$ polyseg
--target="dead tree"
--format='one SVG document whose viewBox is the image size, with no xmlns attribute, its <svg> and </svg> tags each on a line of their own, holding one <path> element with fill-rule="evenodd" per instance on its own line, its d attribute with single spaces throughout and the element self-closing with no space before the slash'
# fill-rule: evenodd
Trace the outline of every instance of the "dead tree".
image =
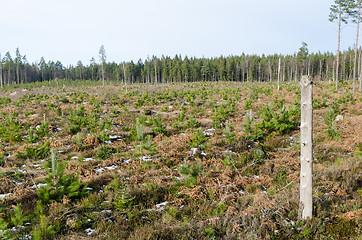
<svg viewBox="0 0 362 240">
<path fill-rule="evenodd" d="M 313 147 L 312 134 L 313 112 L 313 103 L 312 82 L 308 76 L 302 76 L 301 83 L 301 123 L 300 127 L 301 135 L 301 159 L 300 182 L 300 191 L 299 214 L 299 218 L 304 219 L 312 218 L 313 200 L 312 202 L 313 186 L 312 182 L 313 174 Z"/>
</svg>

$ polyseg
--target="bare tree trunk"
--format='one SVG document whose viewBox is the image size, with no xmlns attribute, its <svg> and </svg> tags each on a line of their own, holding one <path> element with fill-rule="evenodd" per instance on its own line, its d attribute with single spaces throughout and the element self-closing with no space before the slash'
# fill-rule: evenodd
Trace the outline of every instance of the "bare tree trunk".
<svg viewBox="0 0 362 240">
<path fill-rule="evenodd" d="M 25 83 L 27 83 L 28 82 L 27 77 L 27 73 L 26 64 L 24 64 L 24 71 Z"/>
<path fill-rule="evenodd" d="M 280 86 L 280 84 L 279 86 L 280 82 L 280 77 L 281 63 L 281 59 L 279 56 L 278 69 L 278 84 L 277 89 L 279 92 Z"/>
<path fill-rule="evenodd" d="M 101 68 L 102 72 L 102 83 L 103 87 L 105 85 L 104 81 L 105 81 L 104 73 L 105 75 L 104 70 L 104 64 L 102 61 L 102 70 Z"/>
<path fill-rule="evenodd" d="M 94 81 L 94 67 L 92 63 L 92 81 Z"/>
<path fill-rule="evenodd" d="M 307 75 L 310 76 L 311 75 L 310 72 L 310 64 L 311 66 L 310 62 L 311 64 L 310 59 L 308 59 L 308 64 L 307 71 Z M 303 72 L 302 73 L 303 75 Z"/>
<path fill-rule="evenodd" d="M 11 77 L 10 67 L 8 70 L 8 85 L 10 85 Z"/>
<path fill-rule="evenodd" d="M 17 63 L 16 68 L 16 72 L 17 82 L 16 80 L 17 84 L 20 84 L 20 78 L 19 67 L 19 63 Z"/>
<path fill-rule="evenodd" d="M 285 69 L 286 65 L 285 58 L 283 60 L 283 65 L 282 76 L 282 80 L 284 83 L 285 79 Z"/>
<path fill-rule="evenodd" d="M 360 63 L 360 75 L 359 79 L 360 81 L 359 88 L 359 92 L 361 92 L 362 90 L 362 52 L 360 55 L 360 60 L 361 58 Z"/>
<path fill-rule="evenodd" d="M 273 81 L 272 80 L 272 72 L 270 60 L 268 61 L 269 71 L 269 82 Z"/>
<path fill-rule="evenodd" d="M 124 78 L 124 82 L 126 89 L 126 94 L 128 92 L 127 88 L 127 84 L 126 75 L 125 64 L 123 64 Z"/>
<path fill-rule="evenodd" d="M 329 79 L 329 75 L 328 77 L 329 71 L 329 66 L 327 61 L 326 63 L 326 73 L 325 78 L 328 79 Z"/>
<path fill-rule="evenodd" d="M 342 78 L 341 76 L 342 80 L 346 80 L 346 74 L 345 67 L 346 63 L 345 65 L 346 59 L 346 55 L 344 55 L 346 54 L 342 55 L 342 60 L 341 64 L 342 70 Z"/>
<path fill-rule="evenodd" d="M 349 54 L 349 63 L 348 76 L 346 73 L 346 80 L 351 80 L 353 72 L 352 69 L 352 63 L 351 65 L 352 61 L 352 56 L 353 55 Z M 346 65 L 347 65 L 346 61 L 345 64 Z"/>
<path fill-rule="evenodd" d="M 157 83 L 158 79 L 157 81 L 157 62 L 156 61 L 158 60 L 154 59 L 154 66 L 155 76 L 154 83 Z"/>
<path fill-rule="evenodd" d="M 335 81 L 335 59 L 333 62 L 333 67 L 332 74 L 333 72 L 332 80 Z M 329 84 L 331 84 L 331 82 L 329 79 Z"/>
<path fill-rule="evenodd" d="M 361 57 L 362 57 L 361 52 L 361 48 L 359 49 L 358 64 L 357 65 L 358 69 L 356 74 L 356 80 L 360 78 L 358 77 L 357 76 L 358 75 L 360 71 Z"/>
<path fill-rule="evenodd" d="M 353 94 L 355 94 L 355 87 L 356 75 L 357 59 L 358 44 L 359 32 L 360 15 L 361 11 L 361 6 L 362 0 L 360 0 L 359 3 L 358 17 L 357 26 L 356 42 L 355 51 L 354 65 L 353 76 Z"/>
<path fill-rule="evenodd" d="M 338 80 L 339 76 L 338 78 L 339 65 L 340 49 L 340 40 L 341 24 L 341 13 L 342 15 L 341 2 L 339 5 L 339 21 L 338 38 L 338 44 L 337 55 L 336 72 L 335 78 L 336 84 L 336 90 L 338 90 Z"/>
<path fill-rule="evenodd" d="M 313 180 L 313 144 L 312 137 L 313 109 L 313 102 L 312 83 L 309 77 L 305 76 L 302 76 L 301 85 L 301 127 L 300 125 L 301 133 L 301 161 L 300 184 L 300 194 L 299 213 L 299 217 L 304 220 L 307 219 L 312 218 L 313 203 L 312 199 L 313 189 L 312 178 Z"/>
<path fill-rule="evenodd" d="M 320 67 L 319 72 L 319 79 L 321 82 L 322 74 L 322 60 L 320 60 L 319 63 Z"/>
</svg>

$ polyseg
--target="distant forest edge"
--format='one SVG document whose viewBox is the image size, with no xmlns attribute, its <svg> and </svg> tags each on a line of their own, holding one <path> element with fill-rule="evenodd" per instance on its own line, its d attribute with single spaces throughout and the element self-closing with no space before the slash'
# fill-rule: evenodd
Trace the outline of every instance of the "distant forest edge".
<svg viewBox="0 0 362 240">
<path fill-rule="evenodd" d="M 22 56 L 18 48 L 14 59 L 8 51 L 2 58 L 0 54 L 0 85 L 17 84 L 46 81 L 57 79 L 74 80 L 81 79 L 97 81 L 102 79 L 102 65 L 104 69 L 104 80 L 109 81 L 116 81 L 124 83 L 160 83 L 206 81 L 217 81 L 221 80 L 232 81 L 253 81 L 266 82 L 278 79 L 278 72 L 281 81 L 298 81 L 302 74 L 307 74 L 314 79 L 335 81 L 336 57 L 333 53 L 308 53 L 307 44 L 303 43 L 298 53 L 291 55 L 246 55 L 210 58 L 193 58 L 177 56 L 173 57 L 165 56 L 148 58 L 144 61 L 140 59 L 136 63 L 132 61 L 119 63 L 111 62 L 106 62 L 104 51 L 98 63 L 93 57 L 87 66 L 80 61 L 75 65 L 64 66 L 60 61 L 46 61 L 42 57 L 39 63 L 28 63 L 26 56 Z M 340 59 L 338 80 L 348 80 L 353 78 L 354 58 L 354 50 L 350 48 L 346 51 L 341 52 Z M 361 49 L 358 54 L 358 77 L 362 71 L 361 64 Z"/>
</svg>

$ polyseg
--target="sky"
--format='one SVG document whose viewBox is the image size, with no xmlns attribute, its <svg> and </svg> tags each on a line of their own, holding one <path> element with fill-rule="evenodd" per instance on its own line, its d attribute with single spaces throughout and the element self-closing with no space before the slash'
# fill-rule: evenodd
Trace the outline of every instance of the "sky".
<svg viewBox="0 0 362 240">
<path fill-rule="evenodd" d="M 307 43 L 310 52 L 337 52 L 338 23 L 328 21 L 330 5 L 335 1 L 328 0 L 202 0 L 38 0 L 0 0 L 1 17 L 0 26 L 0 53 L 3 57 L 8 50 L 15 57 L 15 49 L 19 48 L 21 54 L 27 56 L 28 62 L 38 62 L 42 56 L 47 61 L 60 61 L 65 65 L 75 65 L 80 59 L 85 66 L 93 56 L 99 63 L 99 49 L 102 44 L 105 48 L 108 62 L 138 61 L 154 55 L 158 57 L 165 56 L 173 57 L 177 54 L 190 57 L 212 57 L 247 54 L 292 54 L 297 53 L 303 41 Z M 355 45 L 356 25 L 351 23 L 342 27 L 341 49 L 345 50 Z"/>
</svg>

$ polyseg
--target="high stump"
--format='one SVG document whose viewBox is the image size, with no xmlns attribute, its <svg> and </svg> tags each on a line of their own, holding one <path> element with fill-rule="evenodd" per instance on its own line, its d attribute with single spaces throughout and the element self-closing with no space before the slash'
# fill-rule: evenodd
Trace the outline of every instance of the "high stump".
<svg viewBox="0 0 362 240">
<path fill-rule="evenodd" d="M 313 142 L 312 137 L 313 109 L 313 103 L 312 82 L 308 76 L 302 76 L 301 83 L 301 123 L 300 128 L 301 134 L 301 155 L 300 190 L 299 214 L 299 218 L 304 220 L 312 218 L 313 202 L 312 198 L 313 192 L 313 185 L 312 181 L 313 175 Z"/>
</svg>

